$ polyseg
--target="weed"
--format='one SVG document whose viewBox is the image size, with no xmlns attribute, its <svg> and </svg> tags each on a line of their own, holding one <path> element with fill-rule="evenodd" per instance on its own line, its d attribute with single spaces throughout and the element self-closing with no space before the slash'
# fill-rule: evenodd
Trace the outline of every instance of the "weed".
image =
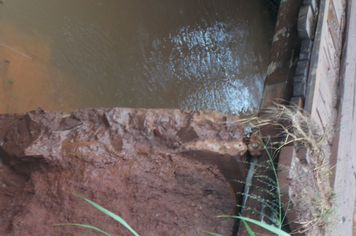
<svg viewBox="0 0 356 236">
<path fill-rule="evenodd" d="M 120 223 L 124 226 L 135 236 L 140 236 L 127 224 L 128 223 L 119 216 L 110 211 L 91 201 L 79 195 L 75 194 L 74 195 L 76 196 L 83 199 L 88 202 L 93 206 L 104 213 L 111 217 Z M 93 229 L 98 231 L 108 236 L 112 236 L 111 235 L 104 231 L 94 226 L 82 224 L 70 223 L 62 223 L 58 224 L 54 224 L 51 226 L 61 226 L 66 225 L 79 226 L 81 227 Z"/>
<path fill-rule="evenodd" d="M 265 217 L 280 230 L 287 214 L 293 212 L 297 219 L 288 219 L 290 223 L 296 223 L 301 226 L 291 233 L 320 232 L 326 232 L 331 227 L 335 221 L 335 207 L 333 203 L 333 199 L 334 195 L 328 181 L 329 181 L 330 169 L 327 158 L 324 153 L 325 147 L 329 132 L 320 128 L 305 112 L 296 107 L 287 107 L 276 103 L 275 106 L 264 110 L 262 116 L 254 116 L 240 121 L 240 124 L 246 127 L 246 130 L 258 129 L 259 130 L 267 126 L 272 126 L 276 127 L 281 131 L 274 137 L 265 137 L 259 132 L 259 138 L 263 146 L 269 157 L 267 163 L 256 165 L 255 174 L 254 178 L 261 183 L 265 188 L 259 188 L 261 195 L 256 194 L 242 193 L 247 197 L 251 198 L 259 202 L 272 212 L 268 216 L 260 209 L 242 209 L 257 212 L 263 217 Z M 277 172 L 274 161 L 277 155 L 282 148 L 293 143 L 296 150 L 301 150 L 306 149 L 306 159 L 304 163 L 300 161 L 288 169 L 280 165 Z M 278 174 L 282 173 L 286 170 L 292 178 L 288 184 L 290 186 L 280 186 L 278 182 Z M 272 179 L 264 174 L 256 174 L 259 173 L 264 173 L 263 169 L 272 171 L 276 178 Z M 289 192 L 290 196 L 283 196 L 279 189 L 284 187 L 289 188 Z M 282 201 L 281 197 L 287 197 L 288 201 Z M 269 199 L 260 196 L 265 196 L 267 191 Z M 263 171 L 256 171 L 258 168 Z M 284 214 L 281 209 L 285 210 Z"/>
<path fill-rule="evenodd" d="M 252 219 L 246 217 L 238 216 L 232 216 L 224 215 L 219 217 L 227 217 L 236 218 L 241 220 L 245 226 L 250 236 L 255 236 L 255 234 L 252 230 L 247 223 L 248 222 L 250 222 L 268 230 L 269 231 L 276 234 L 280 236 L 291 236 L 291 235 L 276 227 L 263 222 Z M 222 235 L 210 232 L 205 231 L 205 233 L 206 233 L 217 236 L 224 236 Z"/>
</svg>

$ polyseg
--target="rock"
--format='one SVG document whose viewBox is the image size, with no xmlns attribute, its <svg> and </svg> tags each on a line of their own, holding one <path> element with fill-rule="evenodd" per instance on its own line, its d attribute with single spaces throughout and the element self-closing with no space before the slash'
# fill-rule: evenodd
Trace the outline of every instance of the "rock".
<svg viewBox="0 0 356 236">
<path fill-rule="evenodd" d="M 310 61 L 304 60 L 299 60 L 297 64 L 297 67 L 295 72 L 295 76 L 301 76 L 301 75 L 306 77 L 308 76 L 309 62 Z"/>
<path fill-rule="evenodd" d="M 312 6 L 311 7 L 312 9 L 314 14 L 316 14 L 318 6 L 317 1 L 315 0 L 304 0 L 303 4 L 306 5 Z"/>
<path fill-rule="evenodd" d="M 300 98 L 304 99 L 306 95 L 307 86 L 306 82 L 294 82 L 293 85 L 293 96 L 296 97 L 302 97 Z"/>
<path fill-rule="evenodd" d="M 298 19 L 298 34 L 300 38 L 304 40 L 307 39 L 312 39 L 312 38 L 314 34 L 314 17 L 312 8 L 310 5 L 306 5 L 301 7 L 299 12 Z"/>
<path fill-rule="evenodd" d="M 37 110 L 24 114 L 12 114 L 0 115 L 0 235 L 97 235 L 97 231 L 73 226 L 47 226 L 58 223 L 77 223 L 94 225 L 114 235 L 130 235 L 127 229 L 73 194 L 78 194 L 87 198 L 121 216 L 134 229 L 141 235 L 204 235 L 203 231 L 209 231 L 225 235 L 232 235 L 234 220 L 230 218 L 216 218 L 221 214 L 235 215 L 236 195 L 231 191 L 243 191 L 243 185 L 230 185 L 226 178 L 233 184 L 246 178 L 246 167 L 243 155 L 247 148 L 242 140 L 243 132 L 237 122 L 239 117 L 210 111 L 198 111 L 115 108 L 116 109 L 85 109 L 66 114 L 41 110 Z"/>
<path fill-rule="evenodd" d="M 310 60 L 313 43 L 312 40 L 303 40 L 301 44 L 300 52 L 299 56 L 299 60 L 308 60 L 308 61 Z"/>
<path fill-rule="evenodd" d="M 249 140 L 248 150 L 250 155 L 252 156 L 256 156 L 257 157 L 262 155 L 262 153 L 264 150 L 263 144 L 261 136 L 259 129 L 255 129 L 252 133 Z"/>
</svg>

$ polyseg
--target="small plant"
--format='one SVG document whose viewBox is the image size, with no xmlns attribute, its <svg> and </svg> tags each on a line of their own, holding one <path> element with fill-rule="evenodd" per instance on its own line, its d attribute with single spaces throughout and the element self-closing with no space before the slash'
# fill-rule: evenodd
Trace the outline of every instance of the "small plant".
<svg viewBox="0 0 356 236">
<path fill-rule="evenodd" d="M 252 230 L 247 223 L 248 222 L 254 223 L 255 224 L 263 228 L 264 228 L 272 233 L 274 233 L 280 236 L 291 236 L 291 235 L 276 227 L 263 222 L 252 219 L 246 217 L 238 216 L 233 216 L 223 215 L 218 217 L 227 217 L 236 218 L 241 220 L 245 226 L 250 236 L 255 236 L 255 234 Z M 217 236 L 224 236 L 222 235 L 210 232 L 205 231 L 205 233 L 206 233 Z"/>
<path fill-rule="evenodd" d="M 290 210 L 296 211 L 298 219 L 287 219 L 291 222 L 294 222 L 302 226 L 291 234 L 309 232 L 314 229 L 320 232 L 327 232 L 332 227 L 336 220 L 335 209 L 333 202 L 334 195 L 328 182 L 331 169 L 328 164 L 328 160 L 324 153 L 325 141 L 329 138 L 331 133 L 326 129 L 321 129 L 310 117 L 306 112 L 297 107 L 287 107 L 276 103 L 275 106 L 264 110 L 262 118 L 257 116 L 239 121 L 243 125 L 252 128 L 259 129 L 265 126 L 269 125 L 277 127 L 281 132 L 277 135 L 279 139 L 274 138 L 274 142 L 268 137 L 263 137 L 260 133 L 259 138 L 265 151 L 269 157 L 268 165 L 260 165 L 255 168 L 265 168 L 269 165 L 274 173 L 275 179 L 270 179 L 263 175 L 254 176 L 268 188 L 260 191 L 267 191 L 273 196 L 274 200 L 269 200 L 263 199 L 259 196 L 254 196 L 247 194 L 247 197 L 253 198 L 267 206 L 272 213 L 272 217 L 268 217 L 262 212 L 260 212 L 261 216 L 266 216 L 277 228 L 281 229 L 283 223 Z M 276 156 L 283 147 L 293 143 L 296 150 L 307 149 L 307 159 L 291 167 L 292 169 L 286 169 L 282 166 L 278 166 L 278 171 L 275 169 L 274 160 Z M 289 202 L 285 203 L 286 212 L 282 212 L 283 207 L 281 201 L 281 197 L 280 186 L 278 182 L 278 174 L 284 171 L 294 171 L 292 179 L 290 180 L 294 188 L 292 196 L 289 196 Z M 257 211 L 257 209 L 246 209 L 248 210 Z"/>
<path fill-rule="evenodd" d="M 110 211 L 91 201 L 79 195 L 75 194 L 74 195 L 76 196 L 83 199 L 88 202 L 93 206 L 104 213 L 111 217 L 120 223 L 124 226 L 135 236 L 140 236 L 127 224 L 128 223 L 119 216 Z M 104 231 L 94 226 L 84 224 L 70 223 L 62 223 L 58 224 L 54 224 L 51 226 L 61 226 L 66 225 L 79 226 L 81 227 L 93 229 L 98 231 L 108 236 L 112 236 L 111 235 Z"/>
<path fill-rule="evenodd" d="M 277 171 L 275 167 L 274 160 L 279 150 L 278 149 L 271 153 L 273 146 L 271 140 L 268 140 L 265 144 L 263 141 L 259 132 L 259 140 L 265 151 L 268 155 L 269 160 L 265 163 L 258 165 L 256 163 L 256 168 L 271 169 L 275 178 L 271 178 L 267 176 L 263 175 L 255 175 L 259 182 L 263 183 L 266 187 L 266 188 L 259 186 L 254 186 L 262 192 L 268 193 L 268 195 L 272 196 L 272 200 L 264 198 L 258 195 L 254 195 L 247 193 L 237 193 L 244 196 L 244 198 L 252 198 L 265 205 L 270 211 L 272 215 L 267 215 L 260 211 L 260 214 L 267 218 L 273 224 L 270 224 L 245 217 L 239 216 L 228 216 L 224 215 L 219 217 L 230 217 L 238 219 L 242 221 L 246 229 L 250 236 L 254 236 L 255 234 L 248 225 L 247 222 L 255 224 L 277 235 L 284 236 L 290 236 L 290 234 L 282 230 L 284 219 L 283 213 L 282 211 L 283 207 L 281 199 L 282 194 L 281 194 L 278 181 L 278 175 Z M 259 211 L 256 209 L 245 209 L 248 210 L 252 210 L 257 213 Z M 244 208 L 244 206 L 238 205 L 240 207 Z M 255 168 L 254 172 L 257 170 Z"/>
<path fill-rule="evenodd" d="M 244 199 L 249 198 L 259 202 L 263 206 L 268 209 L 269 214 L 264 213 L 264 210 L 245 207 L 244 204 L 238 206 L 244 210 L 248 210 L 259 213 L 260 217 L 266 218 L 271 224 L 240 216 L 219 216 L 222 217 L 233 217 L 241 220 L 250 236 L 255 234 L 248 225 L 247 222 L 253 223 L 269 231 L 278 235 L 290 235 L 282 230 L 289 212 L 293 210 L 298 219 L 288 219 L 290 223 L 294 222 L 301 226 L 290 234 L 301 233 L 306 233 L 316 235 L 315 232 L 322 234 L 330 229 L 336 221 L 336 210 L 333 201 L 334 195 L 328 181 L 331 168 L 326 164 L 328 161 L 323 150 L 325 143 L 331 132 L 322 129 L 303 111 L 297 107 L 287 107 L 276 103 L 275 106 L 264 110 L 262 116 L 255 116 L 245 119 L 239 121 L 247 133 L 258 131 L 257 135 L 260 145 L 267 154 L 269 159 L 264 163 L 258 164 L 252 161 L 249 166 L 253 166 L 253 175 L 256 181 L 261 183 L 263 187 L 253 185 L 247 181 L 243 182 L 248 188 L 252 186 L 259 191 L 260 195 L 246 192 L 237 194 L 243 195 Z M 308 160 L 295 165 L 291 169 L 287 169 L 280 164 L 276 170 L 276 158 L 278 154 L 283 147 L 293 143 L 296 150 L 305 148 L 307 150 Z M 282 173 L 285 171 L 295 171 L 296 173 L 290 181 L 294 185 L 293 196 L 288 196 L 289 202 L 282 202 L 280 188 L 284 188 L 278 183 L 278 173 Z M 269 136 L 263 137 L 260 131 L 260 129 L 266 126 L 272 126 L 277 127 L 280 132 L 272 138 Z M 274 176 L 273 178 L 267 176 L 264 171 L 272 171 Z M 210 232 L 205 232 L 214 235 L 220 235 Z M 260 196 L 267 196 L 268 200 Z"/>
</svg>

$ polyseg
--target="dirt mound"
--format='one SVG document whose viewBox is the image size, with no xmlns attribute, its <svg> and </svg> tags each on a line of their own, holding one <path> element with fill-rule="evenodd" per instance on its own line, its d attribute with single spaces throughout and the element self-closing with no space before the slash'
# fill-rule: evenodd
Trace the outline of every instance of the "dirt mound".
<svg viewBox="0 0 356 236">
<path fill-rule="evenodd" d="M 86 109 L 67 114 L 38 110 L 23 114 L 14 114 L 0 115 L 0 235 L 102 235 L 96 231 L 73 226 L 46 226 L 57 223 L 77 223 L 94 225 L 113 235 L 130 235 L 128 230 L 72 193 L 81 195 L 119 215 L 141 235 L 201 235 L 205 230 L 231 236 L 235 220 L 227 218 L 216 218 L 222 214 L 234 214 L 235 198 L 230 183 L 234 183 L 233 191 L 243 191 L 243 187 L 231 179 L 245 180 L 246 171 L 242 156 L 247 149 L 242 139 L 242 130 L 237 124 L 238 117 L 215 112 L 172 110 L 154 110 L 117 108 L 115 109 Z"/>
</svg>

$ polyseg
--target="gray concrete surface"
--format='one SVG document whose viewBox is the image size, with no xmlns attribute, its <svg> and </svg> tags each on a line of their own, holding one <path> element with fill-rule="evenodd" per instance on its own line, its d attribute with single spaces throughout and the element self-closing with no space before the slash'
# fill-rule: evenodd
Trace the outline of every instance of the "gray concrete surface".
<svg viewBox="0 0 356 236">
<path fill-rule="evenodd" d="M 340 221 L 336 228 L 329 235 L 341 236 L 356 235 L 354 214 L 355 210 L 356 188 L 356 111 L 355 107 L 356 93 L 356 12 L 356 1 L 352 0 L 349 0 L 347 5 L 348 9 L 348 18 L 346 28 L 346 33 L 343 64 L 344 73 L 341 73 L 341 99 L 340 101 L 341 107 L 339 119 L 339 128 L 338 143 L 335 175 L 334 184 L 334 190 L 336 194 L 336 203 L 338 207 L 338 214 Z"/>
</svg>

